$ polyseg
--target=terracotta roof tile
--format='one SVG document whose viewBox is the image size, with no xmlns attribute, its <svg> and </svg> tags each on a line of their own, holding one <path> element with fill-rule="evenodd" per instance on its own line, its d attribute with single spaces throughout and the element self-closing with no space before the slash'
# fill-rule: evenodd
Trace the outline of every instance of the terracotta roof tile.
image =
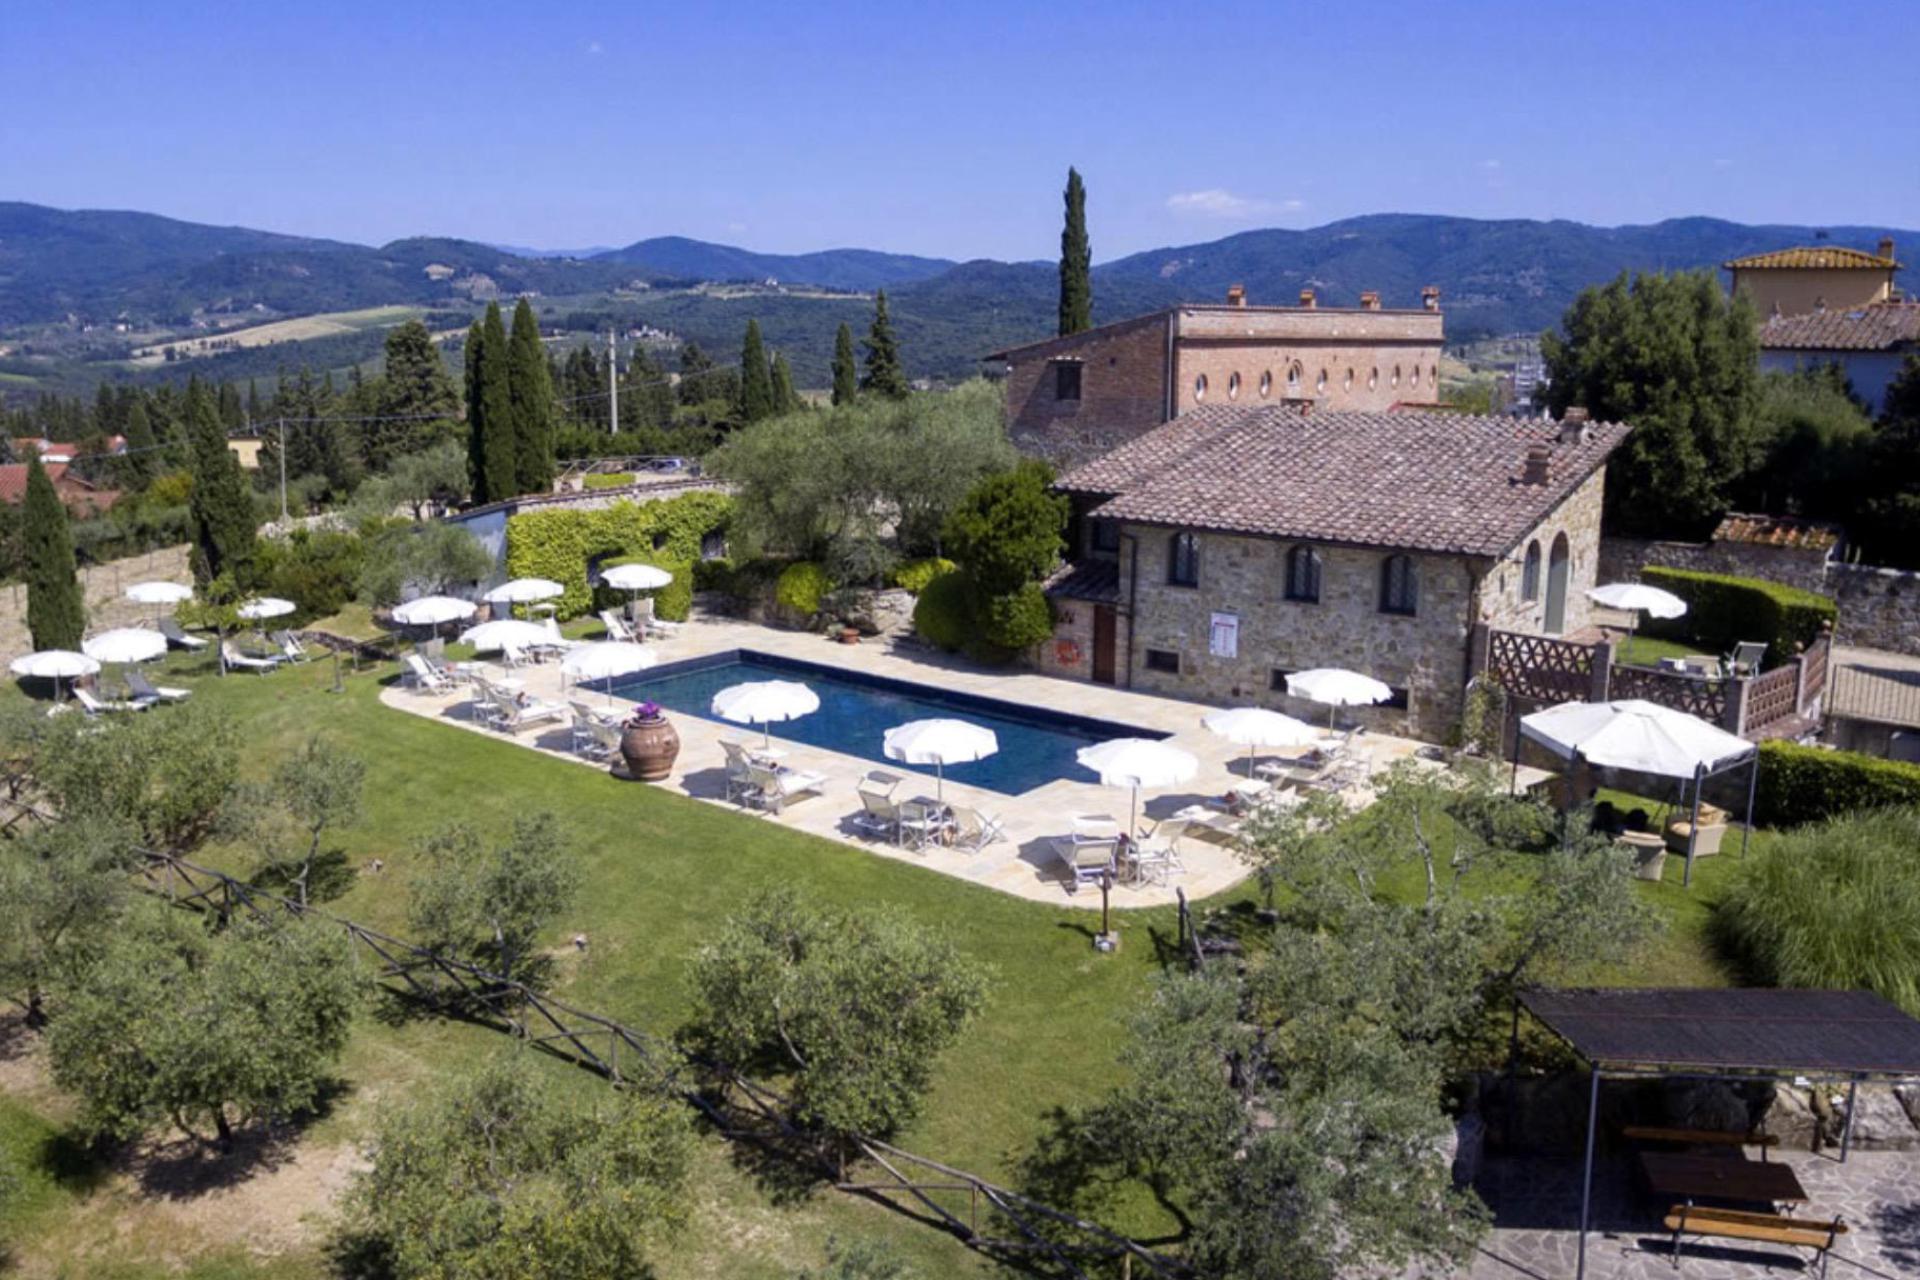
<svg viewBox="0 0 1920 1280">
<path fill-rule="evenodd" d="M 1901 265 L 1891 258 L 1860 250 L 1834 246 L 1796 247 L 1757 254 L 1732 260 L 1723 265 L 1729 270 L 1784 269 L 1896 269 Z"/>
<path fill-rule="evenodd" d="M 1765 349 L 1788 350 L 1883 351 L 1907 343 L 1920 342 L 1920 302 L 1881 303 L 1853 310 L 1829 310 L 1802 315 L 1770 317 L 1760 328 L 1760 345 Z"/>
<path fill-rule="evenodd" d="M 1838 544 L 1841 532 L 1837 526 L 1814 521 L 1781 516 L 1729 513 L 1714 531 L 1713 541 L 1736 542 L 1787 548 L 1826 550 Z"/>
<path fill-rule="evenodd" d="M 1584 439 L 1561 442 L 1559 424 L 1518 418 L 1428 413 L 1301 412 L 1277 407 L 1207 406 L 1193 410 L 1061 478 L 1063 490 L 1110 496 L 1093 514 L 1125 521 L 1354 544 L 1480 555 L 1500 555 L 1603 463 L 1629 429 L 1621 424 L 1587 423 Z M 1522 482 L 1523 458 L 1530 445 L 1549 445 L 1552 457 L 1546 484 Z"/>
</svg>

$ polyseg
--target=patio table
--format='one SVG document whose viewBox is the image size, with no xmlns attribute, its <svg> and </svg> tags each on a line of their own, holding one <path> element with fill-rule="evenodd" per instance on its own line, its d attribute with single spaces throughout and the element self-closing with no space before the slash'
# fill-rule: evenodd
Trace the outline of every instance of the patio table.
<svg viewBox="0 0 1920 1280">
<path fill-rule="evenodd" d="M 1737 1156 L 1649 1151 L 1637 1157 L 1646 1186 L 1656 1197 L 1667 1200 L 1708 1200 L 1747 1203 L 1805 1203 L 1809 1198 L 1791 1167 L 1783 1163 L 1752 1161 Z"/>
</svg>

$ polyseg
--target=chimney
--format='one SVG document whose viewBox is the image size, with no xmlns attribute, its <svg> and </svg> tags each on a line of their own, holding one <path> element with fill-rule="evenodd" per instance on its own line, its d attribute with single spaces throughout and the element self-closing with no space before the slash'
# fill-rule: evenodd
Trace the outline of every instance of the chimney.
<svg viewBox="0 0 1920 1280">
<path fill-rule="evenodd" d="M 1528 485 L 1539 486 L 1547 484 L 1549 480 L 1552 454 L 1551 446 L 1543 443 L 1536 443 L 1528 446 L 1525 455 L 1521 483 Z"/>
<path fill-rule="evenodd" d="M 1299 295 L 1299 306 L 1308 309 L 1314 309 L 1317 305 L 1315 291 L 1311 287 L 1301 289 Z"/>
<path fill-rule="evenodd" d="M 1591 429 L 1587 413 L 1584 409 L 1569 408 L 1560 425 L 1559 438 L 1561 443 L 1571 445 L 1583 445 L 1591 439 Z"/>
<path fill-rule="evenodd" d="M 1563 413 L 1563 423 L 1585 423 L 1590 421 L 1590 412 L 1585 406 L 1577 405 L 1570 405 Z"/>
<path fill-rule="evenodd" d="M 1360 296 L 1360 305 L 1363 310 L 1376 311 L 1381 310 L 1380 294 L 1376 291 L 1363 291 Z"/>
<path fill-rule="evenodd" d="M 1421 293 L 1422 305 L 1425 310 L 1437 312 L 1439 308 L 1440 290 L 1437 285 L 1430 285 L 1422 288 Z"/>
<path fill-rule="evenodd" d="M 1894 241 L 1891 236 L 1881 238 L 1879 245 L 1879 256 L 1890 261 L 1894 260 Z"/>
<path fill-rule="evenodd" d="M 1246 306 L 1246 292 L 1243 284 L 1232 284 L 1227 291 L 1226 302 L 1229 307 L 1240 308 Z"/>
</svg>

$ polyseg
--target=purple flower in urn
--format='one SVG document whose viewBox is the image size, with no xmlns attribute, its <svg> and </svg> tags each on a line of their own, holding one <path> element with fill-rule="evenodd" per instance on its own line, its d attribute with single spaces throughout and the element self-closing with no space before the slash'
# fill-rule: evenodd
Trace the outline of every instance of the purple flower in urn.
<svg viewBox="0 0 1920 1280">
<path fill-rule="evenodd" d="M 642 701 L 636 705 L 629 723 L 650 721 L 661 718 L 662 709 L 657 703 L 650 701 Z"/>
</svg>

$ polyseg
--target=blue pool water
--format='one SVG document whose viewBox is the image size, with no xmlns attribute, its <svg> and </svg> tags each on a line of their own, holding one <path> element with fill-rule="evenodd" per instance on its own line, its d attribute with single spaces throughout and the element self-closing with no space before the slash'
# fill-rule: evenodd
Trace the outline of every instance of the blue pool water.
<svg viewBox="0 0 1920 1280">
<path fill-rule="evenodd" d="M 945 767 L 947 778 L 1012 796 L 1064 777 L 1090 781 L 1095 776 L 1075 763 L 1075 752 L 1092 743 L 1122 736 L 1165 738 L 1166 734 L 1128 725 L 1068 715 L 1013 703 L 738 649 L 661 667 L 612 681 L 612 693 L 633 701 L 651 700 L 672 711 L 708 719 L 714 694 L 740 682 L 777 679 L 803 681 L 820 697 L 820 708 L 812 714 L 772 725 L 774 737 L 865 758 L 893 770 L 934 776 L 933 767 L 910 766 L 885 759 L 881 744 L 886 730 L 912 720 L 940 717 L 960 718 L 994 730 L 1000 750 L 984 760 Z M 738 726 L 743 736 L 759 737 L 760 727 Z"/>
</svg>

